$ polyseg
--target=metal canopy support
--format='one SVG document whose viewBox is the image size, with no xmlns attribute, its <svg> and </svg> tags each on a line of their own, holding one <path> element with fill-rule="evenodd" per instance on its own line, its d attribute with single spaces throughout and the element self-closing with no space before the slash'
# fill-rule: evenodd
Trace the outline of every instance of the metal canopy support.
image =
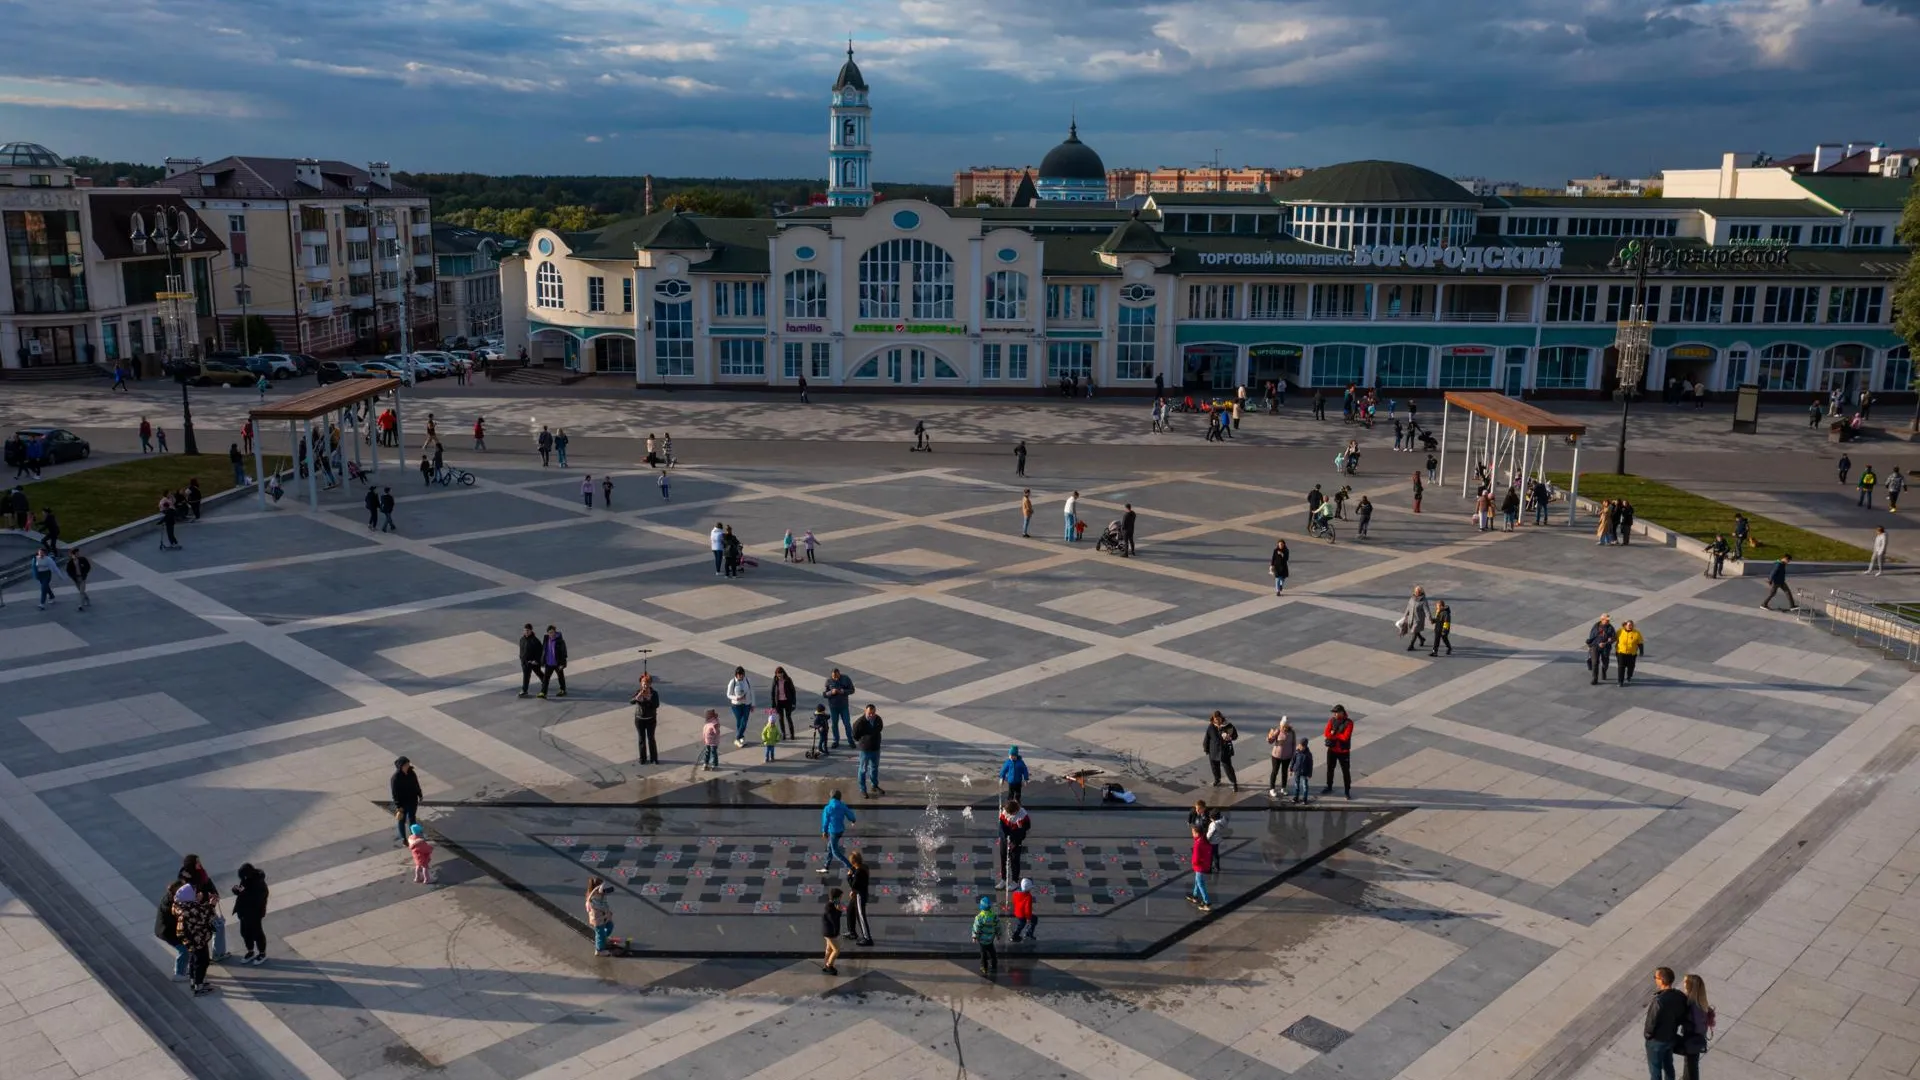
<svg viewBox="0 0 1920 1080">
<path fill-rule="evenodd" d="M 1568 497 L 1568 522 L 1570 526 L 1576 523 L 1578 482 L 1579 476 L 1579 459 L 1580 443 L 1575 441 L 1573 448 L 1572 470 L 1570 474 L 1570 487 Z"/>
<path fill-rule="evenodd" d="M 1451 405 L 1443 395 L 1442 404 L 1442 436 L 1438 461 L 1438 473 L 1435 480 L 1436 486 L 1445 483 L 1445 466 L 1448 437 L 1448 425 Z"/>
<path fill-rule="evenodd" d="M 1475 414 L 1470 410 L 1466 410 L 1467 428 L 1463 452 L 1462 483 L 1461 494 L 1463 498 L 1468 494 L 1468 486 L 1472 471 L 1472 449 Z"/>
</svg>

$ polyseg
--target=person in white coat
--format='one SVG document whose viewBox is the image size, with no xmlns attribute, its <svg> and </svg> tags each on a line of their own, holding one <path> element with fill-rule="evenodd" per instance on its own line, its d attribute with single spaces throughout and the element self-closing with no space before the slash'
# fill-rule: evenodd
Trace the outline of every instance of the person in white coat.
<svg viewBox="0 0 1920 1080">
<path fill-rule="evenodd" d="M 1885 527 L 1877 527 L 1873 541 L 1868 569 L 1862 573 L 1876 576 L 1882 576 L 1888 540 Z"/>
<path fill-rule="evenodd" d="M 736 722 L 736 734 L 735 747 L 745 746 L 747 726 L 754 703 L 754 692 L 744 668 L 737 667 L 732 678 L 728 681 L 725 692 Z"/>
</svg>

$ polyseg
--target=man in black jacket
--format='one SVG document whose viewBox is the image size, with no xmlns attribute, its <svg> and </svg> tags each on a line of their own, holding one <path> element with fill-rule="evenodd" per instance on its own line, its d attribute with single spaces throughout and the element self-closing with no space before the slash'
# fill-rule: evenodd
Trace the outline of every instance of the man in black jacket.
<svg viewBox="0 0 1920 1080">
<path fill-rule="evenodd" d="M 1609 615 L 1603 614 L 1591 628 L 1586 640 L 1589 653 L 1587 664 L 1590 671 L 1591 685 L 1597 685 L 1606 679 L 1614 645 L 1617 639 L 1617 631 L 1611 623 Z"/>
<path fill-rule="evenodd" d="M 375 530 L 379 525 L 378 517 L 380 501 L 378 491 L 370 486 L 365 495 L 364 504 L 369 515 L 367 528 L 371 531 Z"/>
<path fill-rule="evenodd" d="M 409 827 L 417 822 L 417 810 L 423 795 L 419 780 L 408 757 L 402 756 L 395 761 L 395 770 L 390 780 L 390 796 L 396 818 L 397 844 L 406 845 Z"/>
<path fill-rule="evenodd" d="M 1136 554 L 1135 543 L 1135 531 L 1137 519 L 1136 512 L 1130 502 L 1124 505 L 1124 511 L 1121 521 L 1121 528 L 1124 552 L 1129 556 Z"/>
<path fill-rule="evenodd" d="M 523 625 L 523 631 L 518 644 L 519 656 L 523 671 L 523 685 L 518 697 L 525 698 L 529 696 L 531 679 L 537 675 L 542 676 L 543 688 L 546 680 L 541 665 L 543 653 L 543 644 L 530 623 Z"/>
<path fill-rule="evenodd" d="M 1691 1006 L 1685 994 L 1673 986 L 1674 972 L 1668 967 L 1659 967 L 1654 973 L 1655 990 L 1647 1005 L 1643 1029 L 1649 1072 L 1651 1080 L 1675 1080 L 1674 1053 L 1691 1028 Z"/>
<path fill-rule="evenodd" d="M 885 794 L 878 781 L 878 767 L 884 722 L 874 705 L 868 704 L 864 709 L 862 716 L 855 720 L 850 734 L 852 742 L 859 752 L 859 765 L 858 780 L 863 796 L 879 796 Z"/>
</svg>

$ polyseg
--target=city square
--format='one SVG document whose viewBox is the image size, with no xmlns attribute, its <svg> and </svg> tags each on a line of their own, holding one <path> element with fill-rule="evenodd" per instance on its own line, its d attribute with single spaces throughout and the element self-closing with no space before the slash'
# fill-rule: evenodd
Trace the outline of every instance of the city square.
<svg viewBox="0 0 1920 1080">
<path fill-rule="evenodd" d="M 1313 473 L 1271 474 L 1256 456 L 1113 447 L 1022 478 L 963 443 L 942 459 L 877 446 L 812 462 L 679 467 L 664 502 L 644 464 L 578 458 L 563 472 L 509 447 L 470 490 L 396 481 L 398 532 L 370 532 L 353 492 L 327 492 L 320 511 L 245 498 L 210 511 L 168 552 L 143 539 L 94 553 L 93 609 L 5 607 L 5 823 L 113 925 L 81 953 L 113 952 L 162 992 L 172 952 L 151 940 L 152 911 L 183 852 L 196 852 L 222 884 L 246 861 L 272 881 L 269 965 L 218 965 L 187 1055 L 229 1053 L 254 1075 L 523 1077 L 800 1076 L 828 1064 L 860 1075 L 1085 1076 L 1628 1076 L 1648 967 L 1714 970 L 1726 1050 L 1755 1076 L 1808 1076 L 1830 1039 L 1885 1062 L 1911 1045 L 1897 935 L 1913 830 L 1853 804 L 1915 796 L 1909 675 L 1816 623 L 1759 609 L 1756 579 L 1704 577 L 1699 559 L 1662 546 L 1595 547 L 1585 527 L 1477 532 L 1452 497 L 1412 514 L 1400 479 L 1356 478 L 1378 507 L 1368 537 L 1307 540 L 1303 499 Z M 860 798 L 851 757 L 722 743 L 719 771 L 696 771 L 701 725 L 736 664 L 756 683 L 755 736 L 776 665 L 794 676 L 804 720 L 830 667 L 845 670 L 885 718 L 884 797 Z M 998 980 L 975 973 L 965 917 L 992 880 L 996 773 L 1011 744 L 1026 756 L 1040 925 L 1034 945 L 1002 943 Z M 835 977 L 819 971 L 820 806 L 834 788 L 849 796 L 874 869 L 875 948 L 847 945 Z M 1356 719 L 1353 798 L 1336 787 L 1305 808 L 1266 795 L 1264 734 L 1282 714 L 1315 743 L 1335 703 Z M 423 823 L 441 844 L 435 885 L 419 886 L 394 838 L 385 781 L 403 754 L 423 778 Z M 1187 906 L 1183 810 L 1197 797 L 1229 811 L 1211 915 Z M 1645 627 L 1649 652 L 1634 685 L 1590 684 L 1581 643 L 1601 612 Z M 567 697 L 520 698 L 514 640 L 522 623 L 558 626 L 571 645 Z M 1454 609 L 1453 653 L 1408 651 L 1392 625 L 1416 584 Z M 1094 531 L 1130 502 L 1140 515 L 1137 557 L 1064 541 L 1060 506 L 1074 490 Z M 615 883 L 614 922 L 633 955 L 594 957 L 579 896 L 596 868 Z M 932 805 L 945 821 L 932 913 L 906 909 L 918 866 L 912 832 Z M 661 764 L 638 766 L 630 696 L 642 665 L 659 680 Z M 1240 728 L 1239 793 L 1212 784 L 1200 735 L 1215 708 Z M 758 564 L 739 578 L 713 578 L 707 528 L 732 525 Z M 1825 1028 L 1790 1006 L 1820 980 L 1860 988 Z M 1884 909 L 1865 915 L 1810 883 L 1840 863 Z M 783 563 L 778 540 L 787 529 L 817 535 L 818 563 Z M 1293 548 L 1292 577 L 1276 598 L 1265 557 L 1277 537 Z M 614 506 L 582 506 L 580 476 L 615 476 Z M 1037 502 L 1030 539 L 1019 536 L 1022 486 Z M 1135 794 L 1131 807 L 1099 801 L 1108 782 Z"/>
</svg>

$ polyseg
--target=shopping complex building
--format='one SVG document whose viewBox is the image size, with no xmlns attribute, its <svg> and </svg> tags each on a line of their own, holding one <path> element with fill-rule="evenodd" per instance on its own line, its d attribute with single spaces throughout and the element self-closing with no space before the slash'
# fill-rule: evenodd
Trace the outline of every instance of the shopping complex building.
<svg viewBox="0 0 1920 1080">
<path fill-rule="evenodd" d="M 1108 391 L 1209 391 L 1282 379 L 1295 386 L 1370 385 L 1407 392 L 1475 387 L 1544 396 L 1609 394 L 1617 385 L 1616 325 L 1634 312 L 1634 277 L 1621 265 L 1624 246 L 1653 246 L 1643 310 L 1654 329 L 1644 384 L 1655 389 L 1679 378 L 1720 392 L 1751 382 L 1770 392 L 1909 390 L 1912 356 L 1891 329 L 1891 286 L 1908 256 L 1892 236 L 1910 182 L 1877 176 L 1809 176 L 1774 167 L 1667 173 L 1668 198 L 1474 196 L 1458 182 L 1416 165 L 1370 160 L 1321 168 L 1267 192 L 1152 193 L 1113 203 L 1090 196 L 1100 159 L 1075 133 L 1047 157 L 1024 206 L 945 208 L 918 201 L 855 200 L 758 220 L 657 213 L 583 233 L 535 232 L 526 249 L 501 264 L 507 343 L 578 371 L 631 373 L 638 386 L 763 387 L 797 383 L 877 390 L 1031 391 L 1072 375 Z M 850 55 L 836 89 L 859 84 L 857 125 L 835 112 L 829 150 L 836 185 L 853 176 L 862 196 L 870 173 L 867 88 Z"/>
</svg>

